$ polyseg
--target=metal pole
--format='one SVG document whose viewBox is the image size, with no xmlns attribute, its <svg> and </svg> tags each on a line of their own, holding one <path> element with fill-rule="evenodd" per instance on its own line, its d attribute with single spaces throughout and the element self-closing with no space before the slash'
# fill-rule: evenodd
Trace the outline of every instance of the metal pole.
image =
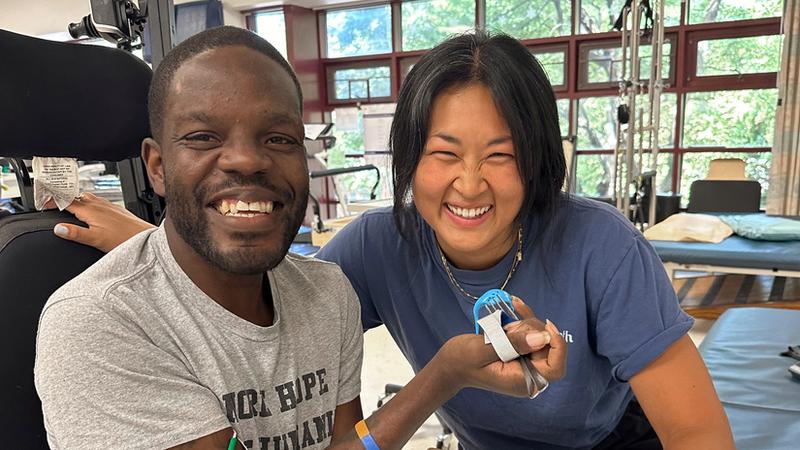
<svg viewBox="0 0 800 450">
<path fill-rule="evenodd" d="M 652 94 L 651 107 L 652 126 L 651 169 L 654 175 L 651 186 L 649 210 L 648 213 L 648 227 L 654 225 L 656 221 L 657 195 L 657 182 L 656 177 L 658 165 L 658 159 L 660 147 L 659 139 L 660 125 L 660 111 L 661 95 L 663 87 L 662 74 L 663 51 L 664 35 L 664 0 L 657 0 L 658 3 L 654 23 L 652 54 L 652 63 L 653 65 L 650 80 L 650 90 Z"/>
<path fill-rule="evenodd" d="M 630 204 L 630 186 L 633 179 L 632 171 L 634 160 L 634 136 L 636 125 L 636 98 L 638 91 L 639 83 L 638 79 L 639 71 L 639 34 L 640 20 L 644 9 L 639 5 L 634 13 L 632 20 L 631 37 L 631 62 L 630 81 L 628 89 L 628 109 L 630 113 L 627 130 L 626 149 L 625 162 L 626 166 L 624 171 L 625 177 L 625 181 L 622 187 L 623 197 L 622 201 L 624 213 L 626 217 L 631 217 Z"/>
<path fill-rule="evenodd" d="M 164 211 L 163 200 L 156 195 L 151 186 L 142 159 L 137 157 L 121 161 L 117 165 L 121 186 L 131 186 L 131 189 L 123 189 L 123 200 L 127 209 L 142 219 L 157 225 L 161 221 Z M 175 28 L 174 0 L 149 0 L 147 10 L 148 15 L 146 25 L 149 30 L 149 39 L 152 67 L 154 70 L 172 48 L 174 42 Z"/>
<path fill-rule="evenodd" d="M 614 174 L 613 181 L 616 207 L 628 218 L 632 218 L 635 212 L 637 220 L 646 221 L 649 226 L 655 223 L 657 202 L 656 189 L 656 175 L 658 166 L 660 117 L 660 96 L 663 89 L 662 77 L 664 32 L 663 12 L 664 8 L 663 0 L 639 0 L 635 6 L 625 6 L 621 13 L 621 27 L 622 79 L 620 83 L 620 96 L 627 109 L 627 123 L 623 124 L 618 118 L 616 126 L 617 138 L 614 154 Z M 650 41 L 652 52 L 648 83 L 640 82 L 640 47 L 645 30 L 639 30 L 643 26 L 648 27 L 645 15 L 653 14 L 653 22 Z M 644 197 L 637 195 L 636 212 L 631 204 L 632 187 L 636 189 L 638 194 L 645 193 L 645 173 L 653 177 L 650 183 L 649 202 L 647 217 L 641 207 Z M 646 85 L 648 106 L 637 110 L 638 96 L 643 93 Z M 644 165 L 644 151 L 651 151 L 650 170 L 646 171 Z M 654 4 L 653 11 L 649 12 L 649 3 Z M 623 146 L 626 152 L 622 156 Z M 630 19 L 631 26 L 627 27 Z"/>
<path fill-rule="evenodd" d="M 617 209 L 623 211 L 621 188 L 623 174 L 621 153 L 623 142 L 621 134 L 622 126 L 618 116 L 617 118 L 616 129 L 616 144 L 614 154 L 613 181 L 613 192 Z M 620 98 L 624 98 L 627 93 L 626 73 L 627 69 L 628 31 L 628 17 L 631 10 L 629 6 L 624 6 L 622 13 L 622 30 L 621 28 L 622 38 L 621 48 L 622 54 L 622 66 L 620 75 L 621 79 L 619 85 Z"/>
<path fill-rule="evenodd" d="M 175 41 L 175 10 L 173 0 L 149 0 L 148 5 L 148 14 L 147 25 L 149 29 L 149 33 L 152 61 L 152 67 L 154 70 L 172 48 Z"/>
</svg>

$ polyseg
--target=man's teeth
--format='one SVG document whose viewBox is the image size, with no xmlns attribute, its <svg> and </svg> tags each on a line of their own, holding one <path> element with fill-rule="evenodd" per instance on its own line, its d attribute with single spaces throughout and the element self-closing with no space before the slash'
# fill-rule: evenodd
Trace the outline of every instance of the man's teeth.
<svg viewBox="0 0 800 450">
<path fill-rule="evenodd" d="M 274 209 L 274 203 L 271 201 L 265 201 L 247 202 L 240 200 L 227 200 L 227 199 L 218 203 L 216 207 L 219 212 L 223 215 L 241 217 L 254 217 L 259 214 L 270 214 Z"/>
<path fill-rule="evenodd" d="M 449 210 L 458 216 L 469 219 L 474 218 L 481 216 L 487 212 L 492 206 L 487 206 L 479 208 L 473 208 L 471 209 L 455 207 L 448 204 L 447 206 Z"/>
</svg>

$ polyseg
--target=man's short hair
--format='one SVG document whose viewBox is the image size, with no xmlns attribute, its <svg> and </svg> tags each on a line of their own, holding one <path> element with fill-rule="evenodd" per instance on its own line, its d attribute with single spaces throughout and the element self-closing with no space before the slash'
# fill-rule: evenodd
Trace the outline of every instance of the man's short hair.
<svg viewBox="0 0 800 450">
<path fill-rule="evenodd" d="M 151 133 L 159 142 L 163 128 L 163 121 L 167 96 L 175 73 L 185 61 L 205 51 L 227 46 L 243 46 L 254 50 L 281 65 L 291 77 L 297 89 L 299 106 L 302 113 L 302 91 L 296 75 L 286 59 L 267 41 L 251 31 L 231 26 L 223 26 L 204 31 L 191 37 L 184 41 L 169 52 L 154 72 L 148 95 L 148 108 Z"/>
</svg>

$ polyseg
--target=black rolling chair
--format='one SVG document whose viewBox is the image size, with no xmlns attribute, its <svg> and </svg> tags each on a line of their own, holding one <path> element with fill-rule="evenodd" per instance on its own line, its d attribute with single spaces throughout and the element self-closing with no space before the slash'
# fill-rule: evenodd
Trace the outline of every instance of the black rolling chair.
<svg viewBox="0 0 800 450">
<path fill-rule="evenodd" d="M 692 213 L 722 212 L 727 213 L 738 213 L 759 212 L 760 208 L 761 188 L 759 181 L 749 180 L 698 180 L 691 183 L 687 212 Z"/>
<path fill-rule="evenodd" d="M 30 181 L 22 160 L 37 156 L 66 156 L 86 160 L 119 161 L 138 156 L 142 139 L 149 135 L 146 106 L 146 97 L 152 72 L 145 63 L 123 51 L 94 46 L 67 44 L 41 40 L 0 30 L 0 53 L 4 66 L 0 73 L 0 136 L 0 154 L 13 160 L 22 193 L 22 213 L 0 216 L 0 354 L 4 366 L 0 373 L 0 433 L 8 437 L 15 436 L 13 449 L 48 449 L 42 420 L 41 405 L 34 387 L 33 374 L 36 330 L 41 309 L 52 292 L 103 256 L 95 249 L 59 239 L 51 232 L 57 222 L 78 222 L 70 214 L 56 211 L 37 212 L 33 210 Z"/>
</svg>

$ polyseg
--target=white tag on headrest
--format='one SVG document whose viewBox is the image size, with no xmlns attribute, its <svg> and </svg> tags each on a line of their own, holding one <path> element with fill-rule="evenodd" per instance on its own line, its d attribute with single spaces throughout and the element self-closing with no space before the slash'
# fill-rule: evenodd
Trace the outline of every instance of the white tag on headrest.
<svg viewBox="0 0 800 450">
<path fill-rule="evenodd" d="M 34 182 L 34 198 L 36 210 L 43 210 L 47 202 L 52 199 L 60 210 L 64 210 L 79 194 L 78 171 L 76 158 L 40 157 L 34 157 L 32 161 Z"/>
<path fill-rule="evenodd" d="M 520 356 L 516 351 L 505 333 L 501 323 L 501 311 L 498 310 L 478 320 L 479 326 L 483 329 L 485 337 L 493 347 L 500 359 L 504 362 L 512 361 Z"/>
</svg>

